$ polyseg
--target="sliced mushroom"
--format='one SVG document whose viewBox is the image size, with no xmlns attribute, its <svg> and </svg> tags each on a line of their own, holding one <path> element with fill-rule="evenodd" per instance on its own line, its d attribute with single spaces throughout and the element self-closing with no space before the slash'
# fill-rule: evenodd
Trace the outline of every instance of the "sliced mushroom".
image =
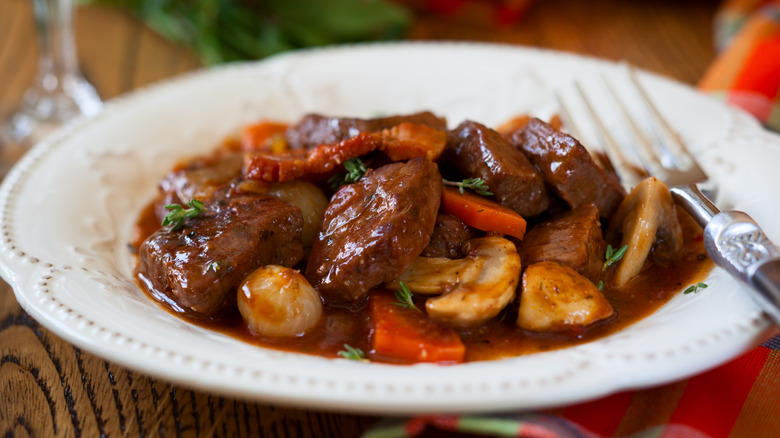
<svg viewBox="0 0 780 438">
<path fill-rule="evenodd" d="M 514 298 L 521 267 L 520 258 L 513 243 L 501 237 L 490 236 L 470 240 L 464 244 L 465 258 L 456 260 L 418 257 L 412 265 L 396 282 L 403 281 L 411 291 L 421 293 L 442 293 L 443 295 L 429 299 L 426 303 L 427 314 L 436 322 L 459 327 L 471 327 L 476 326 L 494 317 Z"/>
<path fill-rule="evenodd" d="M 614 310 L 609 302 L 593 283 L 569 267 L 553 261 L 544 261 L 528 266 L 523 275 L 517 326 L 527 330 L 546 332 L 555 332 L 589 325 L 613 315 Z"/>
<path fill-rule="evenodd" d="M 417 257 L 400 277 L 386 286 L 392 289 L 399 289 L 402 281 L 412 292 L 421 294 L 436 295 L 449 292 L 459 285 L 474 282 L 483 268 L 484 259 L 476 257 L 467 257 L 460 259 L 453 259 L 434 257 Z"/>
<path fill-rule="evenodd" d="M 624 286 L 641 271 L 649 254 L 659 263 L 666 263 L 679 257 L 682 247 L 682 232 L 675 205 L 668 187 L 658 179 L 651 177 L 640 182 L 622 202 L 609 224 L 608 239 L 613 240 L 622 232 L 621 246 L 627 245 L 626 253 L 618 265 L 613 278 L 614 285 L 618 287 Z"/>
</svg>

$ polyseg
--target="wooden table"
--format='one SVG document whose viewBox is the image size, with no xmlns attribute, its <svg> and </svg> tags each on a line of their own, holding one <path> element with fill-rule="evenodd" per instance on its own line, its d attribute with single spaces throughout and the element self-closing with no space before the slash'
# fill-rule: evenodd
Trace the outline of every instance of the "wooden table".
<svg viewBox="0 0 780 438">
<path fill-rule="evenodd" d="M 0 436 L 81 436 L 112 435 L 217 436 L 310 437 L 354 437 L 377 421 L 377 417 L 294 409 L 221 397 L 154 379 L 91 355 L 58 338 L 26 314 L 17 303 L 9 286 L 0 280 Z M 449 39 L 502 42 L 562 50 L 625 61 L 694 85 L 714 58 L 711 35 L 713 16 L 718 2 L 697 0 L 675 1 L 546 0 L 538 3 L 520 23 L 506 27 L 489 26 L 478 17 L 449 19 L 429 14 L 420 15 L 408 34 L 410 39 Z M 185 48 L 167 42 L 124 13 L 103 7 L 88 6 L 79 8 L 76 15 L 77 44 L 82 70 L 104 99 L 109 99 L 144 85 L 200 67 L 197 58 Z M 36 46 L 30 0 L 1 0 L 0 5 L 0 115 L 10 110 L 20 99 L 36 71 Z"/>
</svg>

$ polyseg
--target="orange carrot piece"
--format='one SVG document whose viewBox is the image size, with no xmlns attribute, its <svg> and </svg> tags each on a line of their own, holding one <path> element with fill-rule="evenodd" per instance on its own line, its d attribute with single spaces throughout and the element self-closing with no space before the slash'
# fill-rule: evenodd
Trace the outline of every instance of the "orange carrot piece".
<svg viewBox="0 0 780 438">
<path fill-rule="evenodd" d="M 283 135 L 289 125 L 283 123 L 262 121 L 258 123 L 245 126 L 242 131 L 241 145 L 243 150 L 256 151 L 268 151 L 274 153 L 282 152 L 274 149 L 279 149 L 277 140 L 283 140 L 282 133 Z"/>
<path fill-rule="evenodd" d="M 504 235 L 509 235 L 519 239 L 523 238 L 527 225 L 525 219 L 513 210 L 484 197 L 465 192 L 461 194 L 457 188 L 444 187 L 442 194 L 442 208 L 448 213 L 459 218 L 466 224 L 483 231 L 494 232 Z"/>
<path fill-rule="evenodd" d="M 531 118 L 530 114 L 525 114 L 516 116 L 497 127 L 496 131 L 505 136 L 510 135 L 519 130 L 523 128 L 527 125 Z"/>
<path fill-rule="evenodd" d="M 438 363 L 458 363 L 463 362 L 465 355 L 465 347 L 455 330 L 441 325 L 435 322 L 422 312 L 412 309 L 396 306 L 398 302 L 391 293 L 384 291 L 374 291 L 371 295 L 369 301 L 370 315 L 373 327 L 372 344 L 372 353 L 384 359 L 406 363 L 431 362 Z"/>
</svg>

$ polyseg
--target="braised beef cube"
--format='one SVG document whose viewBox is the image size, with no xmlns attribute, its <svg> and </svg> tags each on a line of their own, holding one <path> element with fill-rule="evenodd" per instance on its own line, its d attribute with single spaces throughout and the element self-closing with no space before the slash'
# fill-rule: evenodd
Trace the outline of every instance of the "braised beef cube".
<svg viewBox="0 0 780 438">
<path fill-rule="evenodd" d="M 243 163 L 243 154 L 239 152 L 220 149 L 213 154 L 193 159 L 174 168 L 160 181 L 159 188 L 163 196 L 156 210 L 161 220 L 167 213 L 163 205 L 178 203 L 184 204 L 195 198 L 202 201 L 212 196 L 216 190 L 240 175 Z"/>
<path fill-rule="evenodd" d="M 343 186 L 334 195 L 325 212 L 319 234 L 313 245 L 306 272 L 306 277 L 325 299 L 334 302 L 350 303 L 360 299 L 372 288 L 400 276 L 429 242 L 440 204 L 442 182 L 436 164 L 424 158 L 418 158 L 405 163 L 393 163 L 369 172 L 357 182 Z"/>
<path fill-rule="evenodd" d="M 464 178 L 482 178 L 494 194 L 493 199 L 511 208 L 523 216 L 530 217 L 538 215 L 547 209 L 550 201 L 547 189 L 541 174 L 529 161 L 527 157 L 495 131 L 481 124 L 466 120 L 450 133 L 448 143 L 443 154 L 443 160 L 457 170 Z"/>
<path fill-rule="evenodd" d="M 301 234 L 303 220 L 301 210 L 274 198 L 260 195 L 244 195 L 231 198 L 215 196 L 206 205 L 206 211 L 195 218 L 187 219 L 182 227 L 174 230 L 164 227 L 150 237 L 141 245 L 139 253 L 139 272 L 147 278 L 156 295 L 162 293 L 184 310 L 201 316 L 212 317 L 219 315 L 235 306 L 237 287 L 246 276 L 258 267 L 271 264 L 291 267 L 303 258 Z"/>
<path fill-rule="evenodd" d="M 534 226 L 527 232 L 518 248 L 524 267 L 542 261 L 555 261 L 568 266 L 595 282 L 600 279 L 606 246 L 601 229 L 598 210 L 593 202 L 576 207 L 569 211 L 554 216 L 549 219 Z"/>
<path fill-rule="evenodd" d="M 609 219 L 625 196 L 625 192 L 617 179 L 608 174 L 595 163 L 586 149 L 574 138 L 557 130 L 539 119 L 533 118 L 525 127 L 510 136 L 511 141 L 520 149 L 541 172 L 552 191 L 572 207 L 594 202 L 598 208 L 601 218 Z"/>
<path fill-rule="evenodd" d="M 456 217 L 446 213 L 439 213 L 436 220 L 432 236 L 428 245 L 423 249 L 422 256 L 427 257 L 434 257 L 454 259 L 463 258 L 462 245 L 467 241 L 483 234 L 483 233 L 474 228 L 467 225 Z"/>
<path fill-rule="evenodd" d="M 438 117 L 430 112 L 421 112 L 414 114 L 370 119 L 342 118 L 328 117 L 316 114 L 310 114 L 305 116 L 296 124 L 287 129 L 285 135 L 288 145 L 293 149 L 310 149 L 323 144 L 329 144 L 339 142 L 356 136 L 362 132 L 375 132 L 394 127 L 404 122 L 425 125 L 441 131 L 446 131 L 446 120 Z"/>
</svg>

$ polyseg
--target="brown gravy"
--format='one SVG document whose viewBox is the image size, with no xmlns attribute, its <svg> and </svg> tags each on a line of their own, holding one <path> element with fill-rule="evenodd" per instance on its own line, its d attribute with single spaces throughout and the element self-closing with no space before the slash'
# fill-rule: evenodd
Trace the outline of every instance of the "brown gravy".
<svg viewBox="0 0 780 438">
<path fill-rule="evenodd" d="M 616 317 L 594 325 L 579 333 L 545 334 L 527 332 L 515 326 L 516 309 L 506 309 L 498 318 L 476 329 L 458 332 L 466 348 L 466 361 L 481 361 L 535 353 L 563 348 L 591 341 L 611 334 L 649 315 L 686 287 L 703 280 L 714 265 L 706 254 L 701 237 L 702 231 L 686 214 L 680 213 L 684 237 L 683 256 L 676 264 L 666 267 L 650 264 L 620 292 L 607 283 L 602 291 L 616 310 Z M 326 306 L 319 326 L 303 337 L 281 339 L 258 336 L 249 332 L 238 312 L 218 321 L 205 321 L 181 311 L 161 293 L 149 290 L 141 275 L 137 273 L 138 284 L 151 298 L 169 312 L 199 326 L 223 333 L 251 344 L 281 350 L 331 357 L 336 357 L 346 344 L 364 350 L 370 359 L 388 360 L 371 356 L 371 324 L 367 308 L 356 311 Z M 160 227 L 151 205 L 141 215 L 132 244 L 138 244 Z M 421 300 L 417 306 L 425 307 Z"/>
</svg>

